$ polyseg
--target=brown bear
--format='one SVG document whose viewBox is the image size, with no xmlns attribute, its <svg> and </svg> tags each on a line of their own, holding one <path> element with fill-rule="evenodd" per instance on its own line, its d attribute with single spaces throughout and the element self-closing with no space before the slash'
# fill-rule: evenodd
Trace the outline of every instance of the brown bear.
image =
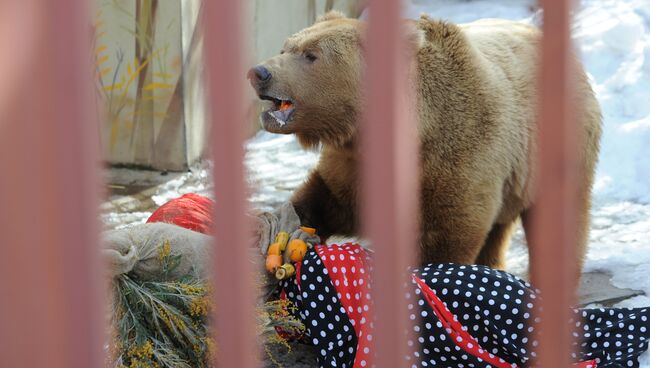
<svg viewBox="0 0 650 368">
<path fill-rule="evenodd" d="M 415 79 L 418 101 L 421 178 L 421 208 L 420 261 L 436 263 L 482 264 L 499 269 L 504 269 L 504 257 L 515 222 L 534 206 L 536 137 L 536 76 L 537 54 L 540 32 L 533 26 L 506 20 L 483 20 L 461 25 L 424 17 L 410 22 L 408 39 L 415 43 L 415 57 L 419 78 Z M 321 236 L 339 235 L 352 236 L 358 231 L 358 173 L 357 126 L 364 104 L 360 89 L 364 57 L 362 50 L 364 22 L 346 18 L 337 13 L 328 13 L 313 25 L 288 38 L 280 54 L 251 69 L 248 76 L 260 99 L 269 100 L 269 109 L 261 114 L 261 122 L 267 131 L 284 134 L 295 134 L 304 147 L 321 147 L 320 160 L 306 182 L 294 192 L 291 202 L 303 225 L 317 228 Z M 576 97 L 574 103 L 581 141 L 578 148 L 579 194 L 579 240 L 576 245 L 577 265 L 581 268 L 588 240 L 590 197 L 601 132 L 601 115 L 599 106 L 582 68 L 576 63 Z"/>
</svg>

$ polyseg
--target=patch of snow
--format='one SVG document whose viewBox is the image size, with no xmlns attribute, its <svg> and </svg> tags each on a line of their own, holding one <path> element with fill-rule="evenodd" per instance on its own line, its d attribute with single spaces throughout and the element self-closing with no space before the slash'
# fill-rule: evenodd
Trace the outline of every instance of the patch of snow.
<svg viewBox="0 0 650 368">
<path fill-rule="evenodd" d="M 482 18 L 496 18 L 520 20 L 532 16 L 531 11 L 534 7 L 537 1 L 529 0 L 476 0 L 468 1 L 446 0 L 411 0 L 406 11 L 406 16 L 412 18 L 417 18 L 422 14 L 426 14 L 434 18 L 446 19 L 458 23 L 467 23 Z"/>
<path fill-rule="evenodd" d="M 605 270 L 612 273 L 612 284 L 618 287 L 635 289 L 645 291 L 646 295 L 630 299 L 618 304 L 622 307 L 633 306 L 650 306 L 650 237 L 650 205 L 627 202 L 604 204 L 596 207 L 593 212 L 594 216 L 585 271 Z"/>
<path fill-rule="evenodd" d="M 145 223 L 148 218 L 151 214 L 151 212 L 109 212 L 111 213 L 101 214 L 100 219 L 107 229 L 119 229 L 127 227 L 136 224 Z"/>
<path fill-rule="evenodd" d="M 247 151 L 245 161 L 248 172 L 249 184 L 253 190 L 253 194 L 250 199 L 252 207 L 268 210 L 288 200 L 293 190 L 303 182 L 318 160 L 319 154 L 315 151 L 306 151 L 302 149 L 294 136 L 272 134 L 261 130 L 247 145 Z"/>
<path fill-rule="evenodd" d="M 595 189 L 596 194 L 600 199 L 619 200 L 629 200 L 650 204 L 650 164 L 647 159 L 650 154 L 650 81 L 650 16 L 646 1 L 583 1 L 576 18 L 574 38 L 579 47 L 582 60 L 593 79 L 594 87 L 602 107 L 604 119 L 604 131 Z"/>
<path fill-rule="evenodd" d="M 213 166 L 207 161 L 205 161 L 194 167 L 188 172 L 162 184 L 157 191 L 155 195 L 152 196 L 152 200 L 159 206 L 167 202 L 184 194 L 191 193 L 195 193 L 212 197 L 212 191 L 210 183 L 210 174 Z"/>
<path fill-rule="evenodd" d="M 319 154 L 315 151 L 306 151 L 302 149 L 294 136 L 273 134 L 265 131 L 260 131 L 246 143 L 245 165 L 247 172 L 247 180 L 252 192 L 249 201 L 254 209 L 269 210 L 288 200 L 293 190 L 303 182 L 318 160 Z M 193 168 L 187 173 L 179 176 L 161 185 L 152 199 L 159 206 L 172 199 L 187 193 L 196 193 L 212 197 L 211 175 L 212 165 L 206 161 Z"/>
</svg>

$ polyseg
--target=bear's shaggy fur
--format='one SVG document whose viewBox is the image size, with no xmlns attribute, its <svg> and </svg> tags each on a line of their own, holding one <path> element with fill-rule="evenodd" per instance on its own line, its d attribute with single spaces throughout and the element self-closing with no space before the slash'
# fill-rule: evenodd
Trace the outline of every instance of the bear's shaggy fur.
<svg viewBox="0 0 650 368">
<path fill-rule="evenodd" d="M 539 31 L 531 26 L 506 20 L 483 20 L 460 26 L 424 17 L 412 23 L 410 40 L 416 40 L 417 83 L 421 166 L 421 262 L 477 263 L 500 269 L 504 267 L 504 256 L 516 220 L 523 217 L 525 231 L 529 231 L 526 215 L 534 204 L 536 137 L 536 68 Z M 295 134 L 303 145 L 309 147 L 322 146 L 320 161 L 305 183 L 295 192 L 291 200 L 304 225 L 317 228 L 320 235 L 355 235 L 358 227 L 357 204 L 357 121 L 364 106 L 360 91 L 362 70 L 364 66 L 362 47 L 363 22 L 330 13 L 313 25 L 290 37 L 281 53 L 260 65 L 271 75 L 266 81 L 254 77 L 252 83 L 260 97 L 274 102 L 271 110 L 262 113 L 261 119 L 265 129 L 275 133 Z M 579 209 L 579 240 L 576 246 L 577 266 L 581 267 L 586 248 L 589 224 L 590 197 L 601 132 L 601 113 L 593 92 L 581 67 L 576 64 L 576 122 L 580 128 L 580 144 L 578 148 Z M 283 100 L 290 103 L 286 121 L 270 114 L 280 108 Z"/>
</svg>

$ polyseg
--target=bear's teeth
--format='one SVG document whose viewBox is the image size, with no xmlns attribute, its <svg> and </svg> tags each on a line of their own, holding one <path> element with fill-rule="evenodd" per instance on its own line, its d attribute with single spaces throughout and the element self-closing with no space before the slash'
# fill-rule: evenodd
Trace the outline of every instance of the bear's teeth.
<svg viewBox="0 0 650 368">
<path fill-rule="evenodd" d="M 283 111 L 277 110 L 275 111 L 269 111 L 269 114 L 281 125 L 279 126 L 283 126 L 286 124 L 286 120 L 288 117 L 286 113 Z"/>
</svg>

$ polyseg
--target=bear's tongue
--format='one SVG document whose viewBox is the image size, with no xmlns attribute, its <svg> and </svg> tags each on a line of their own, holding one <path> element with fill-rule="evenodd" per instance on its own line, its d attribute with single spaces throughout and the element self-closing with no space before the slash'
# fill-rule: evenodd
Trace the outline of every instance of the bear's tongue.
<svg viewBox="0 0 650 368">
<path fill-rule="evenodd" d="M 287 101 L 281 101 L 280 105 L 278 110 L 270 111 L 269 110 L 269 114 L 276 119 L 282 127 L 286 123 L 294 109 L 292 103 Z"/>
<path fill-rule="evenodd" d="M 283 111 L 291 109 L 293 105 L 292 104 L 291 102 L 282 100 L 280 103 L 279 110 Z"/>
</svg>

